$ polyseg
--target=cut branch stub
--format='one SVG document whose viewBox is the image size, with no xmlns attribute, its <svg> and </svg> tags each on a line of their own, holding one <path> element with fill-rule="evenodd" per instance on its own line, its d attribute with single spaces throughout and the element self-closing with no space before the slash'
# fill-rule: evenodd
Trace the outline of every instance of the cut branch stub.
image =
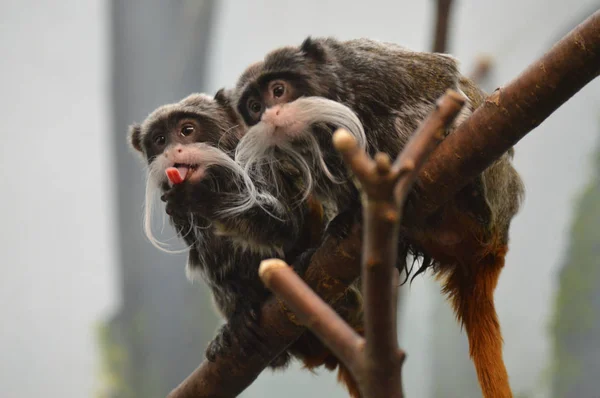
<svg viewBox="0 0 600 398">
<path fill-rule="evenodd" d="M 343 129 L 338 129 L 333 136 L 333 141 L 334 145 L 340 152 L 344 160 L 353 173 L 357 180 L 360 189 L 364 193 L 372 200 L 387 200 L 393 196 L 393 191 L 400 174 L 398 171 L 392 171 L 389 156 L 382 153 L 378 153 L 375 158 L 376 160 L 371 159 L 365 151 L 360 148 L 356 140 L 350 133 Z"/>
<path fill-rule="evenodd" d="M 317 337 L 326 342 L 333 353 L 348 367 L 351 372 L 355 373 L 360 362 L 359 357 L 363 340 L 348 324 L 303 281 L 298 274 L 282 260 L 276 259 L 269 259 L 261 262 L 259 269 L 259 274 L 265 285 L 286 303 L 304 325 L 308 327 Z"/>
<path fill-rule="evenodd" d="M 428 118 L 423 121 L 418 130 L 426 133 L 413 135 L 402 152 L 398 157 L 394 163 L 393 168 L 398 173 L 423 168 L 428 157 L 416 156 L 416 154 L 426 153 L 428 155 L 444 140 L 445 134 L 450 125 L 465 104 L 466 98 L 454 90 L 448 90 L 436 103 L 436 107 Z M 402 206 L 410 190 L 407 188 L 412 186 L 417 176 L 417 173 L 409 173 L 410 178 L 403 179 L 395 188 L 395 198 L 398 206 Z"/>
</svg>

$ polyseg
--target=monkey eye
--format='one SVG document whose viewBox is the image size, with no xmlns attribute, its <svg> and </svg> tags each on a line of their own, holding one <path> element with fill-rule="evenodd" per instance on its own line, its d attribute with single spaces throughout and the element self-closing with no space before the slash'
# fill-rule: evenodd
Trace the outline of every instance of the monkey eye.
<svg viewBox="0 0 600 398">
<path fill-rule="evenodd" d="M 181 129 L 180 131 L 181 135 L 186 136 L 188 136 L 192 134 L 195 130 L 194 126 L 191 124 L 184 124 Z"/>
<path fill-rule="evenodd" d="M 166 141 L 166 137 L 163 135 L 158 135 L 154 137 L 154 143 L 159 146 L 160 146 L 164 145 Z"/>
<path fill-rule="evenodd" d="M 248 107 L 251 112 L 257 114 L 261 112 L 262 108 L 262 104 L 259 102 L 255 100 L 250 100 L 248 104 Z"/>
<path fill-rule="evenodd" d="M 273 86 L 272 91 L 273 95 L 275 98 L 279 98 L 283 96 L 285 92 L 285 87 L 283 84 L 279 83 Z"/>
</svg>

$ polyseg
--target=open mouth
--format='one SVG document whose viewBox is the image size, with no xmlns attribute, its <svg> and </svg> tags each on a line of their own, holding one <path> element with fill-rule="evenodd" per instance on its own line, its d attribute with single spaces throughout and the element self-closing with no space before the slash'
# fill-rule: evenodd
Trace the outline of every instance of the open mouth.
<svg viewBox="0 0 600 398">
<path fill-rule="evenodd" d="M 185 164 L 181 163 L 175 163 L 173 166 L 166 169 L 166 173 L 169 180 L 172 184 L 178 184 L 190 180 L 197 180 L 202 178 L 204 174 L 204 170 L 200 169 L 198 165 Z"/>
</svg>

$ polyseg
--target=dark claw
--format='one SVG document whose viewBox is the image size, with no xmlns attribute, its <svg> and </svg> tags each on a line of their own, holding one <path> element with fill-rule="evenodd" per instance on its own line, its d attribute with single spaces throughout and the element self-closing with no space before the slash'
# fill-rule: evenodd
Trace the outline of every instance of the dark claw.
<svg viewBox="0 0 600 398">
<path fill-rule="evenodd" d="M 257 332 L 259 328 L 258 323 L 260 311 L 253 308 L 246 311 L 242 315 L 234 317 L 226 324 L 223 325 L 219 330 L 216 337 L 210 342 L 206 352 L 206 356 L 209 361 L 214 362 L 219 356 L 223 356 L 231 347 L 233 342 L 237 342 L 242 356 L 250 356 L 254 350 L 261 346 L 262 344 Z"/>
<path fill-rule="evenodd" d="M 338 214 L 327 226 L 326 231 L 326 235 L 339 239 L 344 239 L 348 237 L 353 227 L 356 223 L 360 221 L 360 216 L 361 214 L 360 209 L 351 208 Z"/>
<path fill-rule="evenodd" d="M 218 357 L 223 355 L 226 350 L 230 348 L 231 344 L 231 336 L 229 331 L 228 324 L 224 324 L 219 330 L 216 336 L 209 344 L 206 350 L 206 358 L 211 362 L 215 362 Z"/>
<path fill-rule="evenodd" d="M 317 248 L 312 248 L 304 251 L 294 260 L 293 264 L 293 268 L 296 273 L 301 277 L 303 277 L 307 269 L 310 264 L 312 257 L 317 250 Z"/>
<path fill-rule="evenodd" d="M 186 215 L 192 213 L 205 217 L 212 217 L 214 204 L 219 203 L 212 186 L 202 181 L 203 182 L 193 183 L 187 182 L 175 185 L 169 189 L 161 196 L 161 200 L 166 203 L 165 209 L 167 214 L 171 216 L 178 215 Z"/>
</svg>

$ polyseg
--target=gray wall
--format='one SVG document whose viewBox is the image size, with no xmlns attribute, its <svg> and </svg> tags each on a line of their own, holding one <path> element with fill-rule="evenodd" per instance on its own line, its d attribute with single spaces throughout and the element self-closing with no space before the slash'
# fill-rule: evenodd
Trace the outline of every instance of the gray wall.
<svg viewBox="0 0 600 398">
<path fill-rule="evenodd" d="M 0 102 L 2 109 L 0 121 L 1 148 L 0 153 L 0 218 L 1 222 L 0 257 L 2 272 L 0 279 L 0 396 L 25 398 L 42 397 L 91 397 L 98 384 L 98 352 L 94 333 L 98 321 L 112 310 L 118 297 L 115 281 L 116 236 L 113 165 L 114 160 L 108 104 L 108 46 L 107 3 L 99 0 L 50 2 L 26 0 L 0 2 Z"/>
<path fill-rule="evenodd" d="M 184 272 L 185 254 L 178 255 L 166 254 L 151 246 L 141 231 L 141 214 L 145 188 L 145 174 L 141 162 L 126 145 L 127 126 L 136 121 L 140 123 L 155 107 L 168 102 L 174 102 L 193 91 L 201 91 L 205 85 L 205 70 L 206 48 L 210 38 L 214 1 L 193 2 L 131 1 L 113 0 L 112 5 L 112 106 L 114 121 L 114 150 L 117 156 L 118 208 L 122 305 L 110 324 L 110 336 L 124 351 L 128 361 L 113 371 L 124 375 L 124 383 L 132 390 L 130 394 L 119 388 L 119 397 L 162 397 L 187 376 L 203 359 L 205 346 L 217 327 L 207 289 L 203 286 L 194 286 L 186 280 Z M 163 241 L 171 240 L 179 248 L 174 230 L 166 222 L 163 233 L 158 232 Z"/>
</svg>

